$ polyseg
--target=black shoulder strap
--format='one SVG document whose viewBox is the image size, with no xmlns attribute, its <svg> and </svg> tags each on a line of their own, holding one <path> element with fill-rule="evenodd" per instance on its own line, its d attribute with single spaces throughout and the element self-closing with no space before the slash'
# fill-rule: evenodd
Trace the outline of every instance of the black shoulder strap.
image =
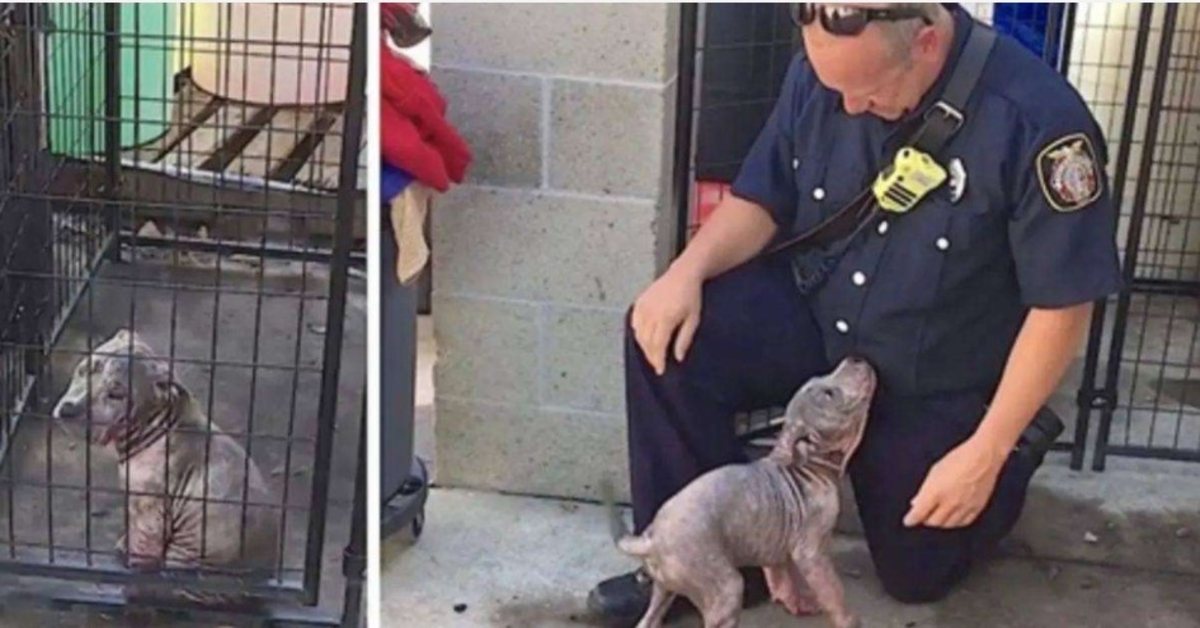
<svg viewBox="0 0 1200 628">
<path fill-rule="evenodd" d="M 977 22 L 972 25 L 970 35 L 940 98 L 925 112 L 923 124 L 919 127 L 912 145 L 921 151 L 931 155 L 937 155 L 949 140 L 961 127 L 965 120 L 964 113 L 967 101 L 972 93 L 996 39 L 996 32 Z"/>
<path fill-rule="evenodd" d="M 938 100 L 926 110 L 921 123 L 907 144 L 923 152 L 936 157 L 965 122 L 965 105 L 976 85 L 996 39 L 995 30 L 974 21 L 966 43 Z M 876 214 L 878 207 L 871 190 L 874 178 L 858 196 L 838 212 L 807 232 L 783 242 L 765 252 L 764 256 L 784 251 L 828 245 L 853 234 Z"/>
</svg>

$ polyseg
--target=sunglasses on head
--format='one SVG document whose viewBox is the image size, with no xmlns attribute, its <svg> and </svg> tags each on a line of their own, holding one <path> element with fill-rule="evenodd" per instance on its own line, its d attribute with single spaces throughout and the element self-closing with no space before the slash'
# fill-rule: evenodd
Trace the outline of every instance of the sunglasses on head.
<svg viewBox="0 0 1200 628">
<path fill-rule="evenodd" d="M 818 19 L 825 30 L 834 35 L 843 36 L 855 36 L 861 33 L 871 21 L 888 21 L 892 22 L 918 18 L 926 25 L 931 25 L 931 20 L 923 11 L 913 8 L 868 8 L 833 4 L 811 3 L 798 3 L 792 10 L 792 19 L 798 28 L 809 25 Z"/>
</svg>

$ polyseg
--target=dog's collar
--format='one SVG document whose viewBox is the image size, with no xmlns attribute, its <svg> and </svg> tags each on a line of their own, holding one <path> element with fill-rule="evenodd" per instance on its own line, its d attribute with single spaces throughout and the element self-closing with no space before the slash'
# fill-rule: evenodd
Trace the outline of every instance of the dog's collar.
<svg viewBox="0 0 1200 628">
<path fill-rule="evenodd" d="M 174 428 L 178 423 L 188 400 L 188 392 L 177 384 L 172 383 L 169 398 L 165 403 L 145 412 L 149 415 L 143 420 L 132 421 L 127 417 L 107 428 L 102 437 L 102 444 L 114 443 L 120 462 L 124 462 L 144 451 Z"/>
</svg>

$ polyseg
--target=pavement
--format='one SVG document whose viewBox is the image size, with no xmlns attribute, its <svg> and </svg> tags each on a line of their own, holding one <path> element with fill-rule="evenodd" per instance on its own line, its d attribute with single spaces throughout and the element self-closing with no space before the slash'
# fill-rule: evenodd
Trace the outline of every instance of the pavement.
<svg viewBox="0 0 1200 628">
<path fill-rule="evenodd" d="M 400 536 L 385 540 L 382 549 L 382 628 L 571 628 L 600 625 L 586 615 L 586 591 L 598 580 L 633 566 L 610 544 L 603 508 L 594 504 L 451 489 L 434 489 L 429 500 L 425 530 L 418 540 Z M 938 604 L 907 606 L 892 601 L 878 588 L 864 544 L 855 537 L 838 537 L 834 559 L 843 575 L 849 604 L 860 614 L 865 628 L 1029 628 L 1075 626 L 1099 628 L 1192 628 L 1200 626 L 1200 577 L 1027 558 L 1002 558 L 986 564 L 949 598 Z M 742 628 L 823 628 L 829 625 L 823 618 L 794 618 L 771 604 L 746 611 Z M 674 624 L 689 628 L 701 626 L 694 617 Z"/>
</svg>

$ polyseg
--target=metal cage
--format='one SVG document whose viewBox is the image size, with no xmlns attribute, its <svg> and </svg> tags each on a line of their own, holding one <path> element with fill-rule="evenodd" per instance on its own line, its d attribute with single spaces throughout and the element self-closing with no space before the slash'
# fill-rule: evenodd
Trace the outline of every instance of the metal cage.
<svg viewBox="0 0 1200 628">
<path fill-rule="evenodd" d="M 127 596 L 129 589 L 253 592 L 263 603 L 241 610 L 156 600 L 157 610 L 267 625 L 355 626 L 359 624 L 364 551 L 362 443 L 366 417 L 359 406 L 365 385 L 365 296 L 351 269 L 365 258 L 360 248 L 365 181 L 364 132 L 367 23 L 364 4 L 2 4 L 0 8 L 0 385 L 3 423 L 0 436 L 0 580 L 5 608 L 29 600 L 113 612 L 141 606 Z M 88 442 L 108 428 L 89 419 L 56 419 L 52 411 L 80 362 L 121 328 L 133 331 L 169 365 L 170 379 L 190 392 L 200 413 L 247 454 L 243 474 L 208 480 L 242 484 L 243 495 L 256 467 L 271 498 L 224 505 L 269 513 L 278 521 L 271 573 L 250 579 L 206 563 L 167 569 L 129 566 L 115 544 L 130 528 L 132 492 L 109 449 Z M 222 503 L 206 497 L 185 513 L 200 523 L 171 522 L 178 534 L 202 532 Z M 203 454 L 193 468 L 213 470 L 215 427 L 200 431 Z"/>
<path fill-rule="evenodd" d="M 1200 243 L 1195 239 L 1200 180 L 1200 13 L 1195 6 L 1177 3 L 1131 4 L 1080 6 L 1079 46 L 1072 74 L 1109 128 L 1113 196 L 1120 204 L 1119 227 L 1125 288 L 1113 303 L 1102 304 L 1092 324 L 1078 410 L 1081 423 L 1098 416 L 1093 470 L 1103 470 L 1112 456 L 1200 462 L 1200 389 L 1196 384 L 1197 317 L 1200 311 Z"/>
</svg>

